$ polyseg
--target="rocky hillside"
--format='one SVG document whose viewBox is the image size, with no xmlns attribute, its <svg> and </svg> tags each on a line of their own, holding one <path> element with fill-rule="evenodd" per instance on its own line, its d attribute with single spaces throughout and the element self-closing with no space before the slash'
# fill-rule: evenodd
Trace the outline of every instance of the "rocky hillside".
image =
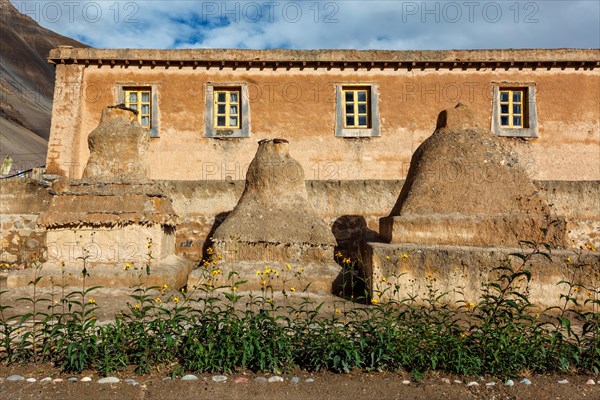
<svg viewBox="0 0 600 400">
<path fill-rule="evenodd" d="M 50 123 L 54 85 L 54 66 L 47 63 L 46 58 L 50 49 L 62 45 L 70 45 L 76 47 L 89 47 L 81 43 L 58 34 L 42 27 L 30 17 L 22 14 L 7 0 L 0 0 L 0 164 L 8 153 L 14 161 L 12 172 L 29 169 L 37 166 L 44 165 L 50 128 Z"/>
</svg>

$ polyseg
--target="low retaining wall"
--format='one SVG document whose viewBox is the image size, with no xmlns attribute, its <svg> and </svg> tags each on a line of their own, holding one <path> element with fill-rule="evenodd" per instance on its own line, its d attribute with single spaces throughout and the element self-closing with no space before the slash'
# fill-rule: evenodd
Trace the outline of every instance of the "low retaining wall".
<svg viewBox="0 0 600 400">
<path fill-rule="evenodd" d="M 600 274 L 600 252 L 582 251 L 575 255 L 572 251 L 552 251 L 548 257 L 538 254 L 533 256 L 523 265 L 522 259 L 509 255 L 513 253 L 528 254 L 528 250 L 500 248 L 487 248 L 448 246 L 419 246 L 412 244 L 367 243 L 362 250 L 362 275 L 369 293 L 375 299 L 380 301 L 403 300 L 416 296 L 422 299 L 428 296 L 430 288 L 437 290 L 437 295 L 446 292 L 445 300 L 454 303 L 462 301 L 475 302 L 481 299 L 484 284 L 497 281 L 501 286 L 506 282 L 500 282 L 498 278 L 502 274 L 506 274 L 507 270 L 494 270 L 498 267 L 509 266 L 515 271 L 528 270 L 531 274 L 530 282 L 523 276 L 516 281 L 520 293 L 527 293 L 529 301 L 537 307 L 546 308 L 564 304 L 563 294 L 576 298 L 580 306 L 588 309 L 594 306 L 590 303 L 585 305 L 586 299 L 597 299 Z M 571 291 L 569 285 L 562 281 L 577 285 L 576 289 Z"/>
<path fill-rule="evenodd" d="M 310 202 L 332 230 L 338 242 L 338 247 L 347 253 L 354 254 L 360 241 L 379 241 L 379 218 L 388 215 L 396 202 L 403 184 L 403 180 L 357 180 L 353 181 L 307 181 L 306 185 Z M 175 211 L 179 216 L 176 237 L 176 253 L 193 260 L 200 260 L 208 237 L 236 204 L 244 188 L 244 181 L 157 181 L 159 185 L 172 200 Z M 45 231 L 35 225 L 36 216 L 48 207 L 51 189 L 41 187 L 37 181 L 21 179 L 12 179 L 0 182 L 0 201 L 1 241 L 0 260 L 15 263 L 23 262 L 34 253 L 44 253 Z M 573 182 L 551 181 L 539 181 L 535 184 L 543 192 L 555 213 L 565 217 L 571 246 L 577 248 L 589 242 L 600 249 L 600 181 L 581 181 Z"/>
</svg>

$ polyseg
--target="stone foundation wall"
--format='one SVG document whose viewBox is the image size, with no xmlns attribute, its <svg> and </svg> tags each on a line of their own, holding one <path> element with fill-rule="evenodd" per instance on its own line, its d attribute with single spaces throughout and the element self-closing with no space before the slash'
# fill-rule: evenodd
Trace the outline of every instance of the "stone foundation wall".
<svg viewBox="0 0 600 400">
<path fill-rule="evenodd" d="M 40 186 L 38 182 L 26 179 L 11 179 L 0 182 L 0 263 L 21 264 L 28 261 L 33 257 L 42 255 L 44 251 L 44 245 L 46 241 L 46 234 L 45 229 L 36 226 L 37 215 L 48 207 L 50 200 L 50 194 L 48 190 Z"/>
<path fill-rule="evenodd" d="M 309 200 L 334 233 L 340 247 L 354 251 L 356 243 L 363 238 L 370 242 L 378 238 L 379 218 L 388 215 L 396 202 L 403 184 L 402 180 L 356 180 L 352 181 L 306 181 Z M 207 238 L 210 234 L 233 208 L 241 195 L 244 187 L 244 181 L 157 181 L 172 201 L 175 211 L 179 216 L 176 238 L 176 253 L 195 260 L 200 259 Z M 47 208 L 51 196 L 49 190 L 30 180 L 9 180 L 0 182 L 0 233 L 2 261 L 23 262 L 23 257 L 41 250 L 39 246 L 45 242 L 45 231 L 36 227 L 34 223 L 39 213 Z M 588 242 L 600 249 L 600 181 L 537 181 L 536 185 L 544 195 L 555 213 L 566 218 L 570 242 L 573 247 L 578 247 Z"/>
</svg>

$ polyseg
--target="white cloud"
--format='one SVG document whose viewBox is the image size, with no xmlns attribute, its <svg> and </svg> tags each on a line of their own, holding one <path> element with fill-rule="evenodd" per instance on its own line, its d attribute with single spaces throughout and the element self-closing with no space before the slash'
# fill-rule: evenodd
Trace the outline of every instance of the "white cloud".
<svg viewBox="0 0 600 400">
<path fill-rule="evenodd" d="M 43 26 L 62 34 L 85 42 L 95 47 L 112 48 L 152 48 L 221 47 L 269 48 L 282 47 L 298 49 L 333 48 L 377 49 L 448 49 L 566 47 L 600 47 L 600 3 L 594 0 L 572 1 L 414 1 L 379 0 L 363 1 L 348 0 L 336 1 L 216 1 L 106 0 L 84 1 L 69 0 L 51 1 L 11 0 L 16 7 L 33 18 Z"/>
</svg>

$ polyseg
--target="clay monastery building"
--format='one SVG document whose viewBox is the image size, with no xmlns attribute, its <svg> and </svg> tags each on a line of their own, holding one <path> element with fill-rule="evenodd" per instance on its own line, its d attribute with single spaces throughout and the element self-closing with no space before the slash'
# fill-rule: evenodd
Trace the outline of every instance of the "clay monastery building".
<svg viewBox="0 0 600 400">
<path fill-rule="evenodd" d="M 463 102 L 494 132 L 514 146 L 531 178 L 537 180 L 571 181 L 600 179 L 600 53 L 598 49 L 473 50 L 467 51 L 245 50 L 181 50 L 85 49 L 62 47 L 50 51 L 49 62 L 56 64 L 56 83 L 46 172 L 80 179 L 89 156 L 87 136 L 97 125 L 104 107 L 121 103 L 138 111 L 138 119 L 150 137 L 149 158 L 150 178 L 160 180 L 243 180 L 261 139 L 277 137 L 289 140 L 291 155 L 300 162 L 308 180 L 387 180 L 405 178 L 413 151 L 435 130 L 439 112 Z"/>
</svg>

